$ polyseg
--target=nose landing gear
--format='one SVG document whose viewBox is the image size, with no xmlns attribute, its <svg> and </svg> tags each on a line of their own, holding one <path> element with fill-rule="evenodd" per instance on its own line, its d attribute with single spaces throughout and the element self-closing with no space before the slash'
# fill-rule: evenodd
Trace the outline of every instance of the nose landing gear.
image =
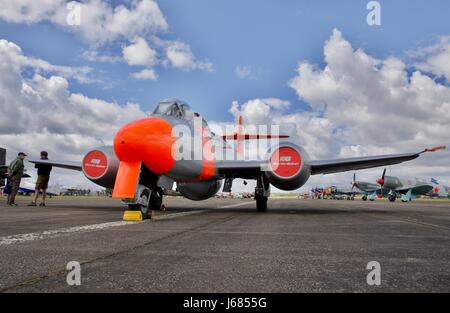
<svg viewBox="0 0 450 313">
<path fill-rule="evenodd" d="M 147 187 L 143 185 L 138 185 L 135 198 L 131 199 L 123 199 L 122 202 L 128 205 L 128 211 L 125 210 L 124 219 L 129 220 L 125 218 L 125 217 L 129 211 L 135 212 L 129 215 L 132 220 L 143 220 L 149 218 L 151 211 L 160 210 L 162 205 L 163 197 L 163 192 L 162 188 L 158 187 L 152 190 Z M 135 211 L 141 213 L 136 216 Z"/>
</svg>

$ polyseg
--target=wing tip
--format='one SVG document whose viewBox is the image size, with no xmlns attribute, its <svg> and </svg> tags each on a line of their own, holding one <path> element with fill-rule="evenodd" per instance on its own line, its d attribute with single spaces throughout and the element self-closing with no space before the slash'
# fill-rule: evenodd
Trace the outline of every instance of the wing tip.
<svg viewBox="0 0 450 313">
<path fill-rule="evenodd" d="M 437 147 L 427 148 L 422 152 L 433 152 L 441 150 L 445 150 L 448 148 L 445 146 L 435 146 Z"/>
</svg>

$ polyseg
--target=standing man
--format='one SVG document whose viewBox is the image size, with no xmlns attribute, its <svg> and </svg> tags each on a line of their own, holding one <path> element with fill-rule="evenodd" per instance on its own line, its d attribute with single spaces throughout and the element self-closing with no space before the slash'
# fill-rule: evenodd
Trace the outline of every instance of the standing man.
<svg viewBox="0 0 450 313">
<path fill-rule="evenodd" d="M 23 160 L 25 159 L 26 155 L 25 153 L 21 152 L 20 152 L 15 160 L 11 162 L 11 163 L 8 169 L 8 175 L 11 181 L 12 188 L 10 193 L 8 196 L 7 200 L 7 204 L 11 206 L 18 206 L 15 202 L 15 198 L 19 190 L 20 186 L 21 179 L 23 175 L 24 171 L 24 164 Z"/>
<path fill-rule="evenodd" d="M 38 177 L 36 183 L 34 196 L 32 203 L 28 206 L 36 206 L 37 200 L 39 196 L 39 193 L 42 192 L 42 202 L 39 206 L 45 206 L 46 194 L 46 189 L 47 191 L 50 175 L 50 173 L 52 169 L 52 166 L 48 164 L 36 164 L 35 167 L 39 170 L 37 171 Z M 41 151 L 40 156 L 41 160 L 48 160 L 48 155 L 47 151 Z"/>
</svg>

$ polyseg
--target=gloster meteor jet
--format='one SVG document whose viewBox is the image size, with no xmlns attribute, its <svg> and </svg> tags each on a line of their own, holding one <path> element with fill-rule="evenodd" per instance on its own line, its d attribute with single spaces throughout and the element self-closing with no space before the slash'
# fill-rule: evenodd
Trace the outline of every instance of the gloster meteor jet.
<svg viewBox="0 0 450 313">
<path fill-rule="evenodd" d="M 287 140 L 287 136 L 275 136 L 259 134 L 244 134 L 239 126 L 236 134 L 219 136 L 211 132 L 205 120 L 200 124 L 201 142 L 213 142 L 215 148 L 222 149 L 228 140 L 237 140 L 239 148 L 243 140 L 267 138 L 285 138 L 267 150 L 267 157 L 256 160 L 225 160 L 216 158 L 217 150 L 207 148 L 199 158 L 177 158 L 178 153 L 186 154 L 193 153 L 187 145 L 186 150 L 173 152 L 174 145 L 179 138 L 174 134 L 174 128 L 181 126 L 196 132 L 194 120 L 198 114 L 193 113 L 188 104 L 177 99 L 168 99 L 160 102 L 150 116 L 137 120 L 125 125 L 117 132 L 112 146 L 104 146 L 93 149 L 86 154 L 81 163 L 45 160 L 29 160 L 34 163 L 44 163 L 63 168 L 82 171 L 87 178 L 98 185 L 113 189 L 113 197 L 122 199 L 132 209 L 141 210 L 143 217 L 147 216 L 150 210 L 157 210 L 162 206 L 163 188 L 172 189 L 175 182 L 179 192 L 185 197 L 192 200 L 203 200 L 214 196 L 219 190 L 224 179 L 228 190 L 231 186 L 233 179 L 238 178 L 256 180 L 255 197 L 257 211 L 266 211 L 271 185 L 282 190 L 295 190 L 305 184 L 311 175 L 326 174 L 395 164 L 415 159 L 421 154 L 436 149 L 426 149 L 421 152 L 326 160 L 311 160 L 305 150 L 295 143 Z"/>
</svg>

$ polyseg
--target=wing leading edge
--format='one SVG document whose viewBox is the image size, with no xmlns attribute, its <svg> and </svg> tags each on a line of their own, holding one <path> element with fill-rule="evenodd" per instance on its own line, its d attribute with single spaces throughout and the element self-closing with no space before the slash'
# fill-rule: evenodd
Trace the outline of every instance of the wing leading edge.
<svg viewBox="0 0 450 313">
<path fill-rule="evenodd" d="M 346 158 L 342 159 L 328 160 L 310 161 L 309 164 L 311 168 L 311 175 L 326 174 L 349 171 L 350 170 L 357 170 L 402 163 L 403 162 L 415 159 L 425 152 L 432 152 L 445 149 L 447 147 L 441 146 L 438 147 L 428 148 L 416 153 L 397 154 L 362 157 Z"/>
<path fill-rule="evenodd" d="M 54 166 L 52 167 L 57 167 L 72 170 L 82 171 L 82 166 L 80 162 L 62 161 L 49 160 L 33 159 L 28 159 L 28 161 L 34 164 L 46 164 Z"/>
<path fill-rule="evenodd" d="M 433 152 L 439 150 L 445 149 L 445 147 L 435 147 L 415 153 L 397 154 L 348 158 L 329 160 L 314 160 L 307 162 L 311 170 L 311 175 L 326 174 L 371 168 L 376 167 L 397 164 L 415 159 L 425 152 Z M 223 177 L 240 178 L 256 178 L 264 168 L 267 168 L 267 161 L 237 161 L 220 161 L 215 164 L 218 171 L 219 176 Z"/>
</svg>

